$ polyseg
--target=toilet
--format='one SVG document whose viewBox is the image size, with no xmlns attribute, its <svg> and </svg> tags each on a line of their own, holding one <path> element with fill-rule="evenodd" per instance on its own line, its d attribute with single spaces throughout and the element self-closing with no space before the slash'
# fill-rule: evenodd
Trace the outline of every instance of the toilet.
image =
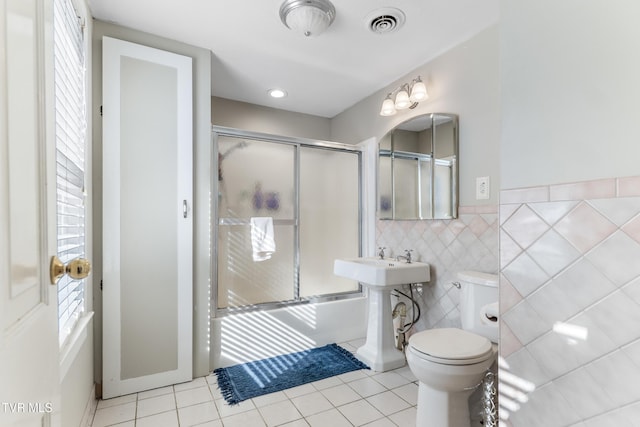
<svg viewBox="0 0 640 427">
<path fill-rule="evenodd" d="M 462 328 L 439 328 L 422 331 L 414 334 L 410 337 L 406 355 L 409 367 L 419 381 L 416 427 L 470 427 L 470 418 L 468 404 L 469 397 L 481 382 L 486 372 L 496 360 L 498 336 L 498 276 L 491 274 L 469 271 L 458 273 L 461 295 L 459 307 L 460 311 Z"/>
</svg>

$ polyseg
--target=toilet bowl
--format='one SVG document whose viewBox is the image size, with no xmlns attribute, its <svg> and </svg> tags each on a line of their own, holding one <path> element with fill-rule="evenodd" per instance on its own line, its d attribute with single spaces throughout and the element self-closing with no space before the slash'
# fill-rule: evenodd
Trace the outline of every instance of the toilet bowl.
<svg viewBox="0 0 640 427">
<path fill-rule="evenodd" d="M 437 328 L 416 333 L 411 336 L 406 354 L 409 367 L 419 381 L 419 387 L 416 426 L 443 427 L 470 427 L 470 421 L 468 401 L 469 397 L 481 382 L 486 372 L 497 359 L 497 315 L 487 316 L 487 307 L 497 301 L 497 276 L 483 273 L 464 272 L 459 274 L 463 295 L 460 306 L 463 328 Z"/>
</svg>

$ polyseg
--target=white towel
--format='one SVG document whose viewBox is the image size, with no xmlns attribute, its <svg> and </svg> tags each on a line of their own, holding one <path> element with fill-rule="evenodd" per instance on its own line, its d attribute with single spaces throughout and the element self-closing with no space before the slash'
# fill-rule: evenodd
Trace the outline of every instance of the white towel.
<svg viewBox="0 0 640 427">
<path fill-rule="evenodd" d="M 254 263 L 270 259 L 276 248 L 274 234 L 273 220 L 272 217 L 252 217 L 250 222 L 251 226 L 251 238 Z"/>
</svg>

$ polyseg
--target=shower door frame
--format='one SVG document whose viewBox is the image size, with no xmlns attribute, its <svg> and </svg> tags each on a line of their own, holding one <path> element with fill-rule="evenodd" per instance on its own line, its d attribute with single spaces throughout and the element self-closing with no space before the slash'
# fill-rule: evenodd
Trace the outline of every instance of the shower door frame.
<svg viewBox="0 0 640 427">
<path fill-rule="evenodd" d="M 300 288 L 300 205 L 300 152 L 303 147 L 343 152 L 356 153 L 358 160 L 358 256 L 362 256 L 363 250 L 363 182 L 364 178 L 363 174 L 364 148 L 359 146 L 330 141 L 319 140 L 297 137 L 290 137 L 220 126 L 212 126 L 211 188 L 210 209 L 212 213 L 211 228 L 211 306 L 214 317 L 220 317 L 230 314 L 259 310 L 269 310 L 293 305 L 333 301 L 360 297 L 364 295 L 362 286 L 359 282 L 357 290 L 300 298 L 299 292 Z M 219 160 L 218 155 L 219 151 L 218 142 L 218 137 L 229 137 L 287 145 L 295 147 L 294 162 L 294 218 L 291 222 L 294 228 L 294 299 L 290 300 L 269 302 L 235 307 L 218 308 L 218 247 L 219 225 L 223 225 L 219 214 L 218 205 L 219 184 L 218 175 Z M 288 225 L 290 220 L 274 220 L 283 225 Z M 241 220 L 231 220 L 235 225 L 244 224 Z"/>
</svg>

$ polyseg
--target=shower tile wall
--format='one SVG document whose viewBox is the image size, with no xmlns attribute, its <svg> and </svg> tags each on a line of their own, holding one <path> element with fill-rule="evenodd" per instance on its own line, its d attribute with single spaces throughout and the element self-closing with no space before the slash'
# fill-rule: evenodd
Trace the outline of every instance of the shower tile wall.
<svg viewBox="0 0 640 427">
<path fill-rule="evenodd" d="M 513 374 L 534 384 L 536 388 L 517 412 L 510 414 L 510 425 L 515 427 L 556 426 L 590 427 L 615 426 L 640 426 L 640 176 L 502 191 L 501 195 L 500 218 L 500 266 L 501 354 Z"/>
<path fill-rule="evenodd" d="M 459 290 L 450 284 L 456 280 L 456 272 L 466 270 L 473 270 L 497 274 L 499 265 L 498 240 L 498 215 L 496 206 L 478 206 L 476 207 L 460 207 L 458 220 L 393 221 L 383 220 L 377 221 L 377 230 L 376 247 L 386 247 L 387 256 L 403 255 L 405 249 L 412 249 L 414 260 L 429 263 L 431 267 L 431 281 L 422 287 L 421 304 L 422 316 L 415 329 L 420 330 L 449 326 L 460 327 L 459 298 Z"/>
</svg>

